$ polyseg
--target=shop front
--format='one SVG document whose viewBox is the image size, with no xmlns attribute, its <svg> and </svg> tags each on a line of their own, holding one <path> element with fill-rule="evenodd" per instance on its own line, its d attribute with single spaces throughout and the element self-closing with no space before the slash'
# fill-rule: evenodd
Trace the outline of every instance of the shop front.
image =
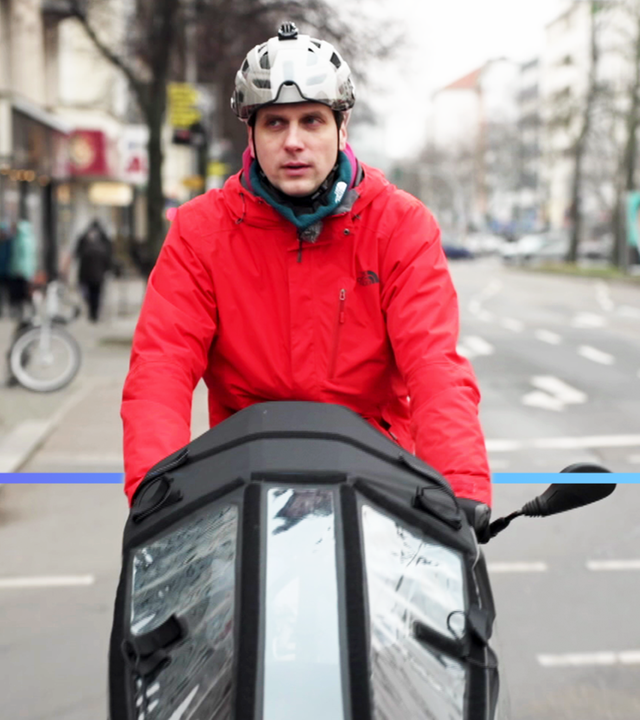
<svg viewBox="0 0 640 720">
<path fill-rule="evenodd" d="M 0 161 L 0 217 L 4 223 L 12 224 L 20 220 L 27 220 L 31 223 L 37 245 L 38 257 L 37 266 L 40 273 L 52 278 L 57 272 L 57 259 L 59 224 L 57 195 L 59 186 L 67 180 L 69 174 L 68 143 L 71 128 L 57 117 L 25 101 L 14 99 L 4 115 L 9 129 L 7 148 Z"/>
</svg>

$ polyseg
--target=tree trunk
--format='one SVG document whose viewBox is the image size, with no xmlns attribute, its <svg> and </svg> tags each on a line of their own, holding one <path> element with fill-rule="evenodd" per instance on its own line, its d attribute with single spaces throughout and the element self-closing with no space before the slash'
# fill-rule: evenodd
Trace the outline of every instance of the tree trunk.
<svg viewBox="0 0 640 720">
<path fill-rule="evenodd" d="M 640 103 L 640 15 L 636 19 L 635 54 L 634 52 L 635 66 L 634 82 L 631 89 L 629 110 L 626 119 L 626 141 L 621 162 L 621 182 L 619 183 L 613 222 L 614 242 L 612 258 L 612 263 L 623 271 L 627 270 L 628 258 L 626 214 L 626 201 L 627 193 L 636 189 L 635 179 L 637 156 L 637 134 L 640 121 L 639 115 Z"/>
<path fill-rule="evenodd" d="M 591 58 L 586 99 L 582 119 L 582 126 L 574 147 L 574 169 L 570 209 L 571 230 L 570 245 L 566 261 L 573 263 L 577 261 L 579 244 L 582 233 L 582 217 L 581 198 L 583 165 L 587 142 L 591 127 L 591 115 L 597 91 L 597 69 L 599 56 L 597 43 L 596 22 L 597 3 L 593 0 L 590 4 L 591 18 L 590 43 L 590 54 Z"/>
<path fill-rule="evenodd" d="M 165 226 L 163 217 L 164 203 L 164 198 L 162 178 L 163 154 L 162 147 L 162 131 L 165 114 L 166 98 L 163 87 L 152 93 L 147 110 L 147 122 L 149 130 L 148 151 L 149 169 L 147 191 L 147 242 L 150 255 L 153 262 L 157 259 L 163 243 L 165 231 Z"/>
</svg>

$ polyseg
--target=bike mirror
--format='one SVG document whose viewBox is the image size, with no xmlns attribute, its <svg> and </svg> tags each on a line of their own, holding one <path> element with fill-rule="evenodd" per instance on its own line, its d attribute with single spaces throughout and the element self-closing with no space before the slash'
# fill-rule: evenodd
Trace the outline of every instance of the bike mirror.
<svg viewBox="0 0 640 720">
<path fill-rule="evenodd" d="M 611 494 L 617 485 L 612 484 L 553 484 L 541 495 L 523 506 L 520 514 L 530 517 L 542 517 L 563 512 L 581 507 L 603 499 Z"/>
<path fill-rule="evenodd" d="M 490 524 L 490 538 L 494 537 L 508 526 L 513 519 L 520 516 L 541 517 L 552 515 L 581 507 L 603 499 L 615 491 L 616 484 L 612 483 L 592 484 L 559 483 L 550 485 L 543 494 L 524 505 L 522 509 L 504 518 L 500 518 Z M 609 473 L 610 471 L 596 464 L 586 463 L 579 463 L 569 466 L 560 472 L 565 473 Z"/>
</svg>

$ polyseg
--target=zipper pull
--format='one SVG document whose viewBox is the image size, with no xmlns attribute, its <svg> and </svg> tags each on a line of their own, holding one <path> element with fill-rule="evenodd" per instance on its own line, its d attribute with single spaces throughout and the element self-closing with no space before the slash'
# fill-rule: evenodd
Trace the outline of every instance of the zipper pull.
<svg viewBox="0 0 640 720">
<path fill-rule="evenodd" d="M 346 294 L 346 290 L 342 288 L 340 292 L 339 319 L 339 323 L 344 325 L 345 319 L 345 314 Z"/>
</svg>

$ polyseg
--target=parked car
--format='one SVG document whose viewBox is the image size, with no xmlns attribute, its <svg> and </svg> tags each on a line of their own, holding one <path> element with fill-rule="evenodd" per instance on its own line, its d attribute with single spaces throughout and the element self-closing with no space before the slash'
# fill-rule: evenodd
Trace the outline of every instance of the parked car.
<svg viewBox="0 0 640 720">
<path fill-rule="evenodd" d="M 487 255 L 499 253 L 507 241 L 501 236 L 492 233 L 484 232 L 474 232 L 467 235 L 463 245 L 475 255 Z"/>
<path fill-rule="evenodd" d="M 500 251 L 503 262 L 513 264 L 523 264 L 537 261 L 548 262 L 560 262 L 565 259 L 569 249 L 569 238 L 566 232 L 560 231 L 551 231 L 547 232 L 526 235 L 513 242 L 505 244 Z"/>
<path fill-rule="evenodd" d="M 446 257 L 453 260 L 460 259 L 474 259 L 474 253 L 462 244 L 461 240 L 455 236 L 447 234 L 443 234 L 442 239 L 442 246 Z"/>
</svg>

